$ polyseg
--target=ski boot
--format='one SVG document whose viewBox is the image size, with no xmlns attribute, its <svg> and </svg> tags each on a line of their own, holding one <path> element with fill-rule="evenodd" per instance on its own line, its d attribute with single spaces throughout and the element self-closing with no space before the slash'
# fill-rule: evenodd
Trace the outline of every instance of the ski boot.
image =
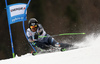
<svg viewBox="0 0 100 64">
<path fill-rule="evenodd" d="M 58 42 L 57 44 L 56 42 L 55 47 L 60 48 L 62 49 L 59 51 L 66 51 L 66 50 L 63 46 L 62 48 Z"/>
<path fill-rule="evenodd" d="M 58 43 L 54 44 L 54 47 L 60 47 L 60 45 L 61 44 Z"/>
</svg>

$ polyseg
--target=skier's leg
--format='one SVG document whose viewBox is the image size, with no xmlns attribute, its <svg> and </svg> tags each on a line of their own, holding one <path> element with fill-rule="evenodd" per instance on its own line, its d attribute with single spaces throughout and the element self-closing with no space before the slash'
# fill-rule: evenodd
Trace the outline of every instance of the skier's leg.
<svg viewBox="0 0 100 64">
<path fill-rule="evenodd" d="M 48 43 L 55 47 L 60 47 L 59 41 L 58 43 L 54 38 L 50 37 L 48 39 Z"/>
<path fill-rule="evenodd" d="M 38 41 L 36 44 L 38 45 L 36 46 L 42 49 L 48 49 L 49 47 L 45 42 L 45 40 L 40 40 L 42 41 Z"/>
<path fill-rule="evenodd" d="M 55 46 L 55 47 L 59 47 L 60 46 L 59 42 L 58 42 L 48 34 L 44 35 L 49 37 L 46 37 L 42 40 L 46 43 L 44 44 Z"/>
</svg>

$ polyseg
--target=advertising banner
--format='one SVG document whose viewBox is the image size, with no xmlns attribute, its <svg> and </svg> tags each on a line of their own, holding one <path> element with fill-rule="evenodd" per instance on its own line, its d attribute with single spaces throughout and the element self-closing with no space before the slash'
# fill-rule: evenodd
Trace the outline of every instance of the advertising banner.
<svg viewBox="0 0 100 64">
<path fill-rule="evenodd" d="M 7 6 L 7 10 L 8 20 L 9 24 L 11 24 L 22 21 L 25 20 L 23 21 L 27 20 L 27 11 L 25 15 L 24 14 L 25 9 L 27 4 L 22 3 L 18 3 L 16 4 L 12 4 Z M 25 18 L 24 19 L 24 17 L 25 17 Z"/>
</svg>

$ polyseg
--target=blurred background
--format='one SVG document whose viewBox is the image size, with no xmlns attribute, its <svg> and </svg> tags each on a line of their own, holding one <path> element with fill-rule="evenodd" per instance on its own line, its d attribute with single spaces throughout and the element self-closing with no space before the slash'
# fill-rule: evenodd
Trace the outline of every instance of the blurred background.
<svg viewBox="0 0 100 64">
<path fill-rule="evenodd" d="M 67 44 L 68 43 L 78 42 L 82 41 L 85 36 L 91 34 L 91 33 L 95 33 L 95 35 L 99 33 L 100 29 L 100 0 L 31 0 L 31 2 L 28 9 L 27 19 L 29 19 L 26 21 L 25 22 L 25 27 L 27 30 L 28 26 L 28 21 L 31 18 L 35 17 L 42 25 L 47 33 L 51 35 L 66 33 L 86 33 L 85 35 L 81 35 L 67 36 L 63 36 L 55 37 L 55 38 L 58 42 L 62 42 L 62 44 L 65 39 Z M 12 58 L 12 52 L 11 48 L 10 39 L 8 23 L 5 3 L 5 0 L 1 0 L 0 3 L 0 60 L 3 59 L 4 59 Z M 29 52 L 30 52 L 30 48 L 31 48 L 29 44 L 26 39 L 25 35 L 24 34 L 22 22 L 20 22 L 11 25 L 13 39 L 14 47 L 15 54 L 17 54 L 19 56 L 23 55 Z M 9 4 L 20 3 L 26 3 L 29 1 L 27 0 L 8 0 L 8 6 Z"/>
</svg>

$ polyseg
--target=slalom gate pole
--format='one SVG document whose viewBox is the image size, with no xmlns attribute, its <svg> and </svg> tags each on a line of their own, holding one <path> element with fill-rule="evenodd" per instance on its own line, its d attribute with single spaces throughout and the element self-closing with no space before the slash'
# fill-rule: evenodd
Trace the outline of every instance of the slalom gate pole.
<svg viewBox="0 0 100 64">
<path fill-rule="evenodd" d="M 62 33 L 64 34 L 52 35 L 52 37 L 59 36 L 70 35 L 84 35 L 86 33 Z M 49 36 L 39 36 L 39 38 L 47 37 Z"/>
<path fill-rule="evenodd" d="M 32 0 L 29 0 L 25 10 L 24 13 L 24 20 L 26 16 L 25 15 L 27 9 L 31 1 Z M 23 27 L 24 33 L 28 41 L 28 38 L 26 34 L 24 21 L 23 19 Z M 31 46 L 36 53 L 37 51 L 36 50 L 29 41 L 28 42 Z"/>
<path fill-rule="evenodd" d="M 12 51 L 13 59 L 15 56 L 14 49 L 12 37 L 11 28 L 10 23 L 9 25 L 9 30 L 11 43 Z"/>
<path fill-rule="evenodd" d="M 13 59 L 15 56 L 14 49 L 12 37 L 11 28 L 10 24 L 8 22 L 9 28 L 10 38 L 11 42 L 12 52 Z M 7 9 L 7 0 L 5 0 L 6 7 Z M 8 14 L 7 13 L 7 15 L 8 15 Z"/>
</svg>

